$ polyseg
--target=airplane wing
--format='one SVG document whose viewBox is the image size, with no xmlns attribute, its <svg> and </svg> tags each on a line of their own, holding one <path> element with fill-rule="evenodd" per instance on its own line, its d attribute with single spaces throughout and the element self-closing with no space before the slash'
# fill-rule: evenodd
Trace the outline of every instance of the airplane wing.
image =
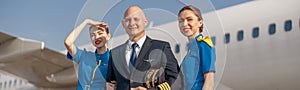
<svg viewBox="0 0 300 90">
<path fill-rule="evenodd" d="M 0 70 L 18 77 L 25 79 L 29 82 L 38 87 L 47 88 L 57 88 L 76 87 L 77 83 L 77 80 L 76 75 L 72 61 L 67 60 L 66 56 L 58 52 L 45 48 L 43 42 L 36 41 L 22 38 L 15 37 L 4 33 L 0 31 Z"/>
</svg>

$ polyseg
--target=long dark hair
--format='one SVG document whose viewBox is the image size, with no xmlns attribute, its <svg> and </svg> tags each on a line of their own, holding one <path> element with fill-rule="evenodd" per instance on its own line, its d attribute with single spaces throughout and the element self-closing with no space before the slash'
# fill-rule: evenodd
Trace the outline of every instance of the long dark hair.
<svg viewBox="0 0 300 90">
<path fill-rule="evenodd" d="M 184 7 L 179 11 L 178 15 L 179 17 L 179 14 L 185 10 L 189 10 L 193 12 L 198 18 L 199 22 L 201 20 L 203 20 L 202 15 L 199 9 L 198 8 L 191 5 L 189 5 Z M 203 30 L 203 23 L 202 25 L 199 29 L 199 33 L 201 33 Z"/>
</svg>

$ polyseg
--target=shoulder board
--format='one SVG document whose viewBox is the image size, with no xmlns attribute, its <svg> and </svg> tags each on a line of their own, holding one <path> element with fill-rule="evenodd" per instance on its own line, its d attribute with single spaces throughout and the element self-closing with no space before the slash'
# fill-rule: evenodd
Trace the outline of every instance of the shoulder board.
<svg viewBox="0 0 300 90">
<path fill-rule="evenodd" d="M 207 35 L 204 39 L 203 36 L 199 36 L 197 39 L 198 42 L 204 41 L 205 43 L 211 47 L 213 47 L 213 44 L 210 38 L 209 38 Z"/>
</svg>

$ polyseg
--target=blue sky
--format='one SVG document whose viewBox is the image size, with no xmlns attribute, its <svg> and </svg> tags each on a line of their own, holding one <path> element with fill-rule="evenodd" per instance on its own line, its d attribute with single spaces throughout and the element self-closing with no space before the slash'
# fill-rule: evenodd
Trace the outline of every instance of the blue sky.
<svg viewBox="0 0 300 90">
<path fill-rule="evenodd" d="M 93 17 L 92 15 L 83 16 L 83 14 L 79 12 L 84 8 L 89 8 L 91 4 L 92 0 L 0 0 L 0 31 L 7 33 L 14 36 L 36 40 L 44 42 L 46 47 L 54 50 L 59 51 L 65 50 L 63 42 L 66 37 L 76 24 L 77 18 L 80 23 L 80 19 L 77 17 L 85 17 L 95 19 L 99 19 L 98 16 Z M 127 5 L 139 5 L 143 8 L 153 8 L 157 7 L 168 10 L 171 12 L 176 13 L 183 5 L 182 3 L 165 0 L 162 2 L 159 0 L 123 0 L 116 4 L 110 11 L 105 13 L 103 20 L 109 24 L 113 27 L 117 27 L 116 26 L 122 17 L 122 13 L 126 10 Z M 186 2 L 187 4 L 192 3 L 197 6 L 201 8 L 202 12 L 207 12 L 211 11 L 215 9 L 220 9 L 243 3 L 250 1 L 251 0 L 210 0 L 213 7 L 205 6 L 209 4 Z M 79 37 L 80 39 L 76 42 L 82 42 L 78 44 L 85 44 L 90 42 L 89 39 Z M 111 5 L 107 0 L 106 2 L 94 3 L 95 5 L 99 5 L 105 7 L 105 5 Z M 93 12 L 103 13 L 104 11 L 101 9 L 93 9 Z M 91 2 L 85 6 L 86 1 Z M 110 0 L 113 1 L 120 1 L 118 0 Z M 161 24 L 162 22 L 155 24 Z M 170 5 L 163 5 L 168 4 Z M 210 1 L 206 0 L 204 1 Z"/>
</svg>

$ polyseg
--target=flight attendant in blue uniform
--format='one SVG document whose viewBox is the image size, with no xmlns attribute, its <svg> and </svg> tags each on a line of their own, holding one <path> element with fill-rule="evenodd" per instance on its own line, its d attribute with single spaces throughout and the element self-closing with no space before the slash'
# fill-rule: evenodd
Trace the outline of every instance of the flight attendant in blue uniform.
<svg viewBox="0 0 300 90">
<path fill-rule="evenodd" d="M 66 39 L 64 43 L 68 51 L 67 56 L 68 59 L 72 60 L 78 64 L 78 85 L 77 90 L 105 90 L 105 86 L 106 80 L 105 80 L 107 72 L 108 67 L 108 63 L 110 52 L 107 46 L 107 43 L 110 38 L 110 34 L 108 29 L 108 25 L 102 22 L 99 22 L 88 19 L 86 19 L 71 32 Z M 86 25 L 91 25 L 89 29 L 90 34 L 90 38 L 92 42 L 92 43 L 96 48 L 95 52 L 88 51 L 80 49 L 74 45 L 74 43 L 80 33 Z"/>
<path fill-rule="evenodd" d="M 203 21 L 201 13 L 199 9 L 193 6 L 185 6 L 179 11 L 178 16 L 179 27 L 182 34 L 188 38 L 189 42 L 187 46 L 188 46 L 188 52 L 183 61 L 181 65 L 181 68 L 183 72 L 184 76 L 184 80 L 185 84 L 184 83 L 185 90 L 213 90 L 214 88 L 214 84 L 215 62 L 215 52 L 213 44 L 208 36 L 204 37 L 202 33 L 203 29 Z"/>
</svg>

